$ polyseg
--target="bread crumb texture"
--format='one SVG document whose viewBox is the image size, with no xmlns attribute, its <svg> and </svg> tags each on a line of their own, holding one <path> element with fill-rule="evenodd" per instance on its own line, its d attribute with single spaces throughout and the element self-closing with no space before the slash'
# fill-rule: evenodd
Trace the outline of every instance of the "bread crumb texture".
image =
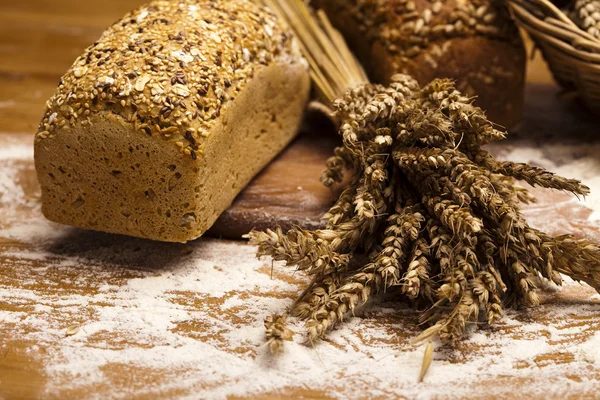
<svg viewBox="0 0 600 400">
<path fill-rule="evenodd" d="M 123 117 L 142 135 L 157 136 L 172 143 L 190 158 L 195 159 L 202 154 L 203 141 L 210 133 L 225 104 L 234 100 L 257 69 L 283 54 L 294 52 L 292 36 L 268 9 L 243 0 L 181 0 L 177 1 L 154 1 L 131 12 L 108 28 L 100 38 L 81 55 L 61 79 L 56 91 L 47 103 L 44 116 L 39 126 L 36 140 L 41 140 L 58 134 L 76 124 L 89 125 L 91 115 L 98 110 L 108 110 Z"/>
</svg>

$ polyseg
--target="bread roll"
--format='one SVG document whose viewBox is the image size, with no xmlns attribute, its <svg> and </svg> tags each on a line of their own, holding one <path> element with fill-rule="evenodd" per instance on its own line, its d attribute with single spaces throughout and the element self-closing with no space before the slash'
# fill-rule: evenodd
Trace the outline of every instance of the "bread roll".
<svg viewBox="0 0 600 400">
<path fill-rule="evenodd" d="M 57 90 L 49 101 L 35 140 L 35 163 L 42 191 L 43 214 L 50 220 L 79 227 L 164 241 L 185 242 L 203 234 L 253 176 L 287 145 L 296 134 L 309 93 L 309 79 L 307 67 L 289 30 L 280 24 L 269 11 L 244 0 L 179 0 L 152 2 L 128 14 L 105 31 L 101 38 L 84 52 L 62 78 Z"/>
<path fill-rule="evenodd" d="M 373 80 L 386 83 L 395 72 L 409 73 L 423 85 L 435 78 L 450 78 L 456 80 L 458 89 L 469 95 L 477 96 L 475 103 L 484 109 L 491 120 L 508 128 L 514 127 L 520 120 L 522 112 L 525 70 L 525 51 L 517 29 L 510 19 L 502 1 L 490 0 L 376 0 L 372 1 L 354 0 L 312 0 L 312 5 L 325 11 L 336 27 L 340 29 Z"/>
<path fill-rule="evenodd" d="M 583 30 L 595 38 L 600 39 L 600 0 L 574 0 L 569 5 L 567 12 L 570 18 Z"/>
</svg>

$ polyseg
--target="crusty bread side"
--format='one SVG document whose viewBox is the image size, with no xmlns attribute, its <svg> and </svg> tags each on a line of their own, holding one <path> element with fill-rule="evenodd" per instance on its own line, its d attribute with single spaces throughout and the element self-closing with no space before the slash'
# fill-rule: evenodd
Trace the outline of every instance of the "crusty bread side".
<svg viewBox="0 0 600 400">
<path fill-rule="evenodd" d="M 412 75 L 423 85 L 436 78 L 449 78 L 455 80 L 458 89 L 471 96 L 476 96 L 475 103 L 484 109 L 491 120 L 507 128 L 513 128 L 520 122 L 522 115 L 525 75 L 525 50 L 516 27 L 510 19 L 503 3 L 497 0 L 443 0 L 379 0 L 368 2 L 356 0 L 312 0 L 313 6 L 323 9 L 335 25 L 342 33 L 365 67 L 372 80 L 386 83 L 394 73 L 400 72 Z"/>
<path fill-rule="evenodd" d="M 269 12 L 243 0 L 186 0 L 182 1 L 155 1 L 131 13 L 116 23 L 76 61 L 49 102 L 35 141 L 35 163 L 42 190 L 43 214 L 51 220 L 84 228 L 165 241 L 184 242 L 198 237 L 207 230 L 257 172 L 282 150 L 296 134 L 309 93 L 308 71 L 291 35 Z"/>
</svg>

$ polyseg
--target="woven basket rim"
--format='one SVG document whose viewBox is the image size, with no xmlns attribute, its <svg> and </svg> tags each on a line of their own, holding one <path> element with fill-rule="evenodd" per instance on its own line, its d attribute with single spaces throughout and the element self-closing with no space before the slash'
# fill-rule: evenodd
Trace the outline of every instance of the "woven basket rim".
<svg viewBox="0 0 600 400">
<path fill-rule="evenodd" d="M 572 21 L 564 13 L 548 0 L 509 0 L 508 3 L 512 14 L 516 21 L 528 32 L 535 29 L 540 40 L 545 40 L 548 38 L 554 38 L 565 43 L 573 51 L 579 54 L 578 57 L 584 59 L 588 58 L 583 54 L 596 55 L 600 58 L 600 40 L 580 28 Z M 597 62 L 596 57 L 593 57 L 588 61 Z"/>
<path fill-rule="evenodd" d="M 535 42 L 537 48 L 541 49 L 554 77 L 566 90 L 576 92 L 590 110 L 600 114 L 600 39 L 593 36 L 575 24 L 567 15 L 548 0 L 507 0 L 510 12 L 517 24 L 527 32 Z"/>
</svg>

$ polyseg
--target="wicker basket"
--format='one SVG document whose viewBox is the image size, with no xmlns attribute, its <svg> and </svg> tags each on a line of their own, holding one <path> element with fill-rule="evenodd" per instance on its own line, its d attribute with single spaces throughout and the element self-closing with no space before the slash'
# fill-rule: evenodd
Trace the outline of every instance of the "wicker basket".
<svg viewBox="0 0 600 400">
<path fill-rule="evenodd" d="M 578 27 L 567 15 L 548 0 L 509 0 L 508 4 L 517 23 L 529 34 L 543 54 L 556 80 L 567 90 L 575 92 L 593 112 L 600 114 L 600 40 L 594 37 Z"/>
</svg>

